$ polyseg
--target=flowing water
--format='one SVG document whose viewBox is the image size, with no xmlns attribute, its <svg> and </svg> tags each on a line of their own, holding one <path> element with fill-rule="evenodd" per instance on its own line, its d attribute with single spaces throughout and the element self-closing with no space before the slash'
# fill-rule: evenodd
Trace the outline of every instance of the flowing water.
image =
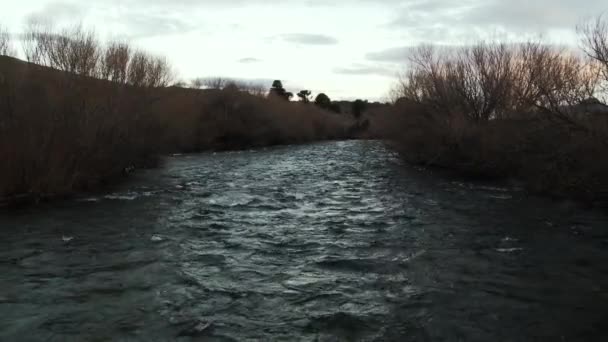
<svg viewBox="0 0 608 342">
<path fill-rule="evenodd" d="M 241 341 L 245 340 L 332 341 L 599 341 L 608 339 L 608 216 L 573 204 L 529 197 L 519 190 L 468 182 L 406 166 L 378 141 L 352 141 L 272 148 L 252 151 L 172 156 L 161 169 L 138 172 L 129 182 L 107 194 L 39 206 L 0 214 L 0 341 Z"/>
</svg>

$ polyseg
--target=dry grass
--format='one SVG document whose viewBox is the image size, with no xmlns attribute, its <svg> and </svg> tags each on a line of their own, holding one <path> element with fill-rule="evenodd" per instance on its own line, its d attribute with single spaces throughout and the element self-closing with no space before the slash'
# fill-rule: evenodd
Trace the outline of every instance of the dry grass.
<svg viewBox="0 0 608 342">
<path fill-rule="evenodd" d="M 583 31 L 586 35 L 583 43 L 590 58 L 585 58 L 575 52 L 555 48 L 536 42 L 519 45 L 491 44 L 483 43 L 457 51 L 440 51 L 427 47 L 422 47 L 409 64 L 409 72 L 400 80 L 394 92 L 400 98 L 384 117 L 378 116 L 374 123 L 408 161 L 449 168 L 480 177 L 503 178 L 516 178 L 524 181 L 530 191 L 559 196 L 568 196 L 586 200 L 608 200 L 608 153 L 608 108 L 598 103 L 588 104 L 589 98 L 603 94 L 608 66 L 605 62 L 605 51 L 607 32 L 605 23 L 598 21 L 592 23 Z"/>
<path fill-rule="evenodd" d="M 93 32 L 78 26 L 61 31 L 33 22 L 23 38 L 23 51 L 29 63 L 6 56 L 0 56 L 0 157 L 5 165 L 0 170 L 0 203 L 22 198 L 29 200 L 60 196 L 98 188 L 121 177 L 135 167 L 155 165 L 163 153 L 217 149 L 232 149 L 279 144 L 287 144 L 345 137 L 352 122 L 348 119 L 320 109 L 315 106 L 268 99 L 261 96 L 260 90 L 249 85 L 229 85 L 220 90 L 187 89 L 169 85 L 173 79 L 171 68 L 164 58 L 151 56 L 122 42 L 101 44 Z M 10 37 L 0 28 L 0 44 L 5 51 L 9 51 Z"/>
</svg>

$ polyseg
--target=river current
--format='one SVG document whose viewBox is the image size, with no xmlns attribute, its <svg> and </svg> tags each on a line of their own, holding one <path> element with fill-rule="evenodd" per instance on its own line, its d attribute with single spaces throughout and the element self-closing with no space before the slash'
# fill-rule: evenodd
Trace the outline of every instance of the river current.
<svg viewBox="0 0 608 342">
<path fill-rule="evenodd" d="M 608 339 L 608 215 L 573 204 L 529 196 L 515 187 L 473 182 L 403 164 L 396 155 L 378 141 L 344 141 L 243 151 L 170 156 L 162 168 L 137 172 L 127 183 L 101 194 L 0 213 L 0 341 L 498 341 L 600 341 Z"/>
</svg>

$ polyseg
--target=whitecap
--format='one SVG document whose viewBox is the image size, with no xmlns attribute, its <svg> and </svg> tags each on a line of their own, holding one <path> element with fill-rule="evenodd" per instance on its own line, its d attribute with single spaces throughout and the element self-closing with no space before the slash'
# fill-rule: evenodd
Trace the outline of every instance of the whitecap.
<svg viewBox="0 0 608 342">
<path fill-rule="evenodd" d="M 91 197 L 87 198 L 83 198 L 76 200 L 79 202 L 99 202 L 100 200 L 99 198 L 95 197 Z"/>
<path fill-rule="evenodd" d="M 502 253 L 512 253 L 516 252 L 523 251 L 523 248 L 499 248 L 495 251 Z"/>
<path fill-rule="evenodd" d="M 131 201 L 137 199 L 137 194 L 112 194 L 104 196 L 105 199 L 112 200 L 122 200 Z"/>
<path fill-rule="evenodd" d="M 149 239 L 153 242 L 160 242 L 164 241 L 164 238 L 158 235 L 154 235 Z"/>
</svg>

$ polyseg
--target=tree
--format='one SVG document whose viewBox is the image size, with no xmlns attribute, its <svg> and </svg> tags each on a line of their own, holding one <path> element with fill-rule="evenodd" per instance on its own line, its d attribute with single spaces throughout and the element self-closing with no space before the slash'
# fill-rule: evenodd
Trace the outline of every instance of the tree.
<svg viewBox="0 0 608 342">
<path fill-rule="evenodd" d="M 589 58 L 595 61 L 599 68 L 600 73 L 603 79 L 601 85 L 605 93 L 608 89 L 608 16 L 600 15 L 593 20 L 580 25 L 577 30 L 581 38 L 582 48 Z"/>
<path fill-rule="evenodd" d="M 11 42 L 11 37 L 8 31 L 5 29 L 0 25 L 0 55 L 13 56 L 15 53 L 12 47 Z"/>
<path fill-rule="evenodd" d="M 123 84 L 127 83 L 128 68 L 131 57 L 132 50 L 128 43 L 124 42 L 110 42 L 102 54 L 100 64 L 102 78 L 110 81 Z"/>
<path fill-rule="evenodd" d="M 352 104 L 352 113 L 355 118 L 360 118 L 363 113 L 366 109 L 368 105 L 368 101 L 366 100 L 364 101 L 360 99 L 356 99 Z"/>
<path fill-rule="evenodd" d="M 269 93 L 269 95 L 278 97 L 284 99 L 288 101 L 293 97 L 293 93 L 289 92 L 286 91 L 283 87 L 282 81 L 276 79 L 273 83 Z"/>
<path fill-rule="evenodd" d="M 309 90 L 301 90 L 297 95 L 301 100 L 301 102 L 305 103 L 309 103 L 310 101 L 311 91 Z"/>
<path fill-rule="evenodd" d="M 318 94 L 314 101 L 315 105 L 319 107 L 320 108 L 334 112 L 340 114 L 341 112 L 341 108 L 339 104 L 337 103 L 333 103 L 329 97 L 325 93 L 321 93 L 319 94 Z"/>
<path fill-rule="evenodd" d="M 318 94 L 314 101 L 315 105 L 316 105 L 321 108 L 325 109 L 329 109 L 331 105 L 331 100 L 325 93 L 321 93 L 319 94 Z"/>
</svg>

